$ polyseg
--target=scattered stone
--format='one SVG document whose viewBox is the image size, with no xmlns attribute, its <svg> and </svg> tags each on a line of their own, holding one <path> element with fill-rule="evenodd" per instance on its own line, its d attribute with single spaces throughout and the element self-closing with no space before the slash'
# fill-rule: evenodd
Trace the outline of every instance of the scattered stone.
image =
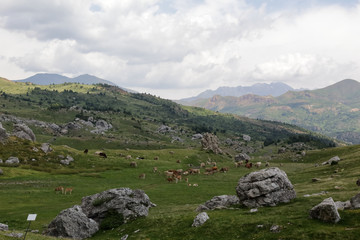
<svg viewBox="0 0 360 240">
<path fill-rule="evenodd" d="M 202 205 L 199 205 L 196 211 L 201 212 L 199 211 L 204 211 L 218 209 L 225 209 L 230 207 L 233 205 L 239 204 L 240 202 L 238 197 L 234 195 L 219 195 L 221 196 L 216 196 L 214 197 L 210 200 L 206 202 Z"/>
<path fill-rule="evenodd" d="M 57 237 L 63 237 L 79 239 L 89 238 L 90 237 L 99 230 L 99 224 L 92 219 L 87 217 L 80 205 L 76 205 L 71 208 L 66 209 L 60 212 L 60 214 L 50 223 L 48 227 L 45 231 L 45 235 Z"/>
<path fill-rule="evenodd" d="M 97 120 L 95 124 L 95 130 L 92 130 L 91 133 L 100 134 L 101 134 L 108 130 L 112 128 L 112 125 L 104 120 Z"/>
<path fill-rule="evenodd" d="M 282 147 L 278 149 L 278 154 L 281 154 L 286 152 L 286 148 L 284 147 Z"/>
<path fill-rule="evenodd" d="M 199 133 L 195 134 L 194 134 L 191 139 L 192 140 L 196 140 L 204 138 L 203 137 L 203 135 Z"/>
<path fill-rule="evenodd" d="M 31 233 L 39 233 L 39 230 L 31 230 Z"/>
<path fill-rule="evenodd" d="M 129 235 L 127 234 L 126 234 L 120 238 L 122 239 L 120 240 L 127 240 L 127 239 Z"/>
<path fill-rule="evenodd" d="M 39 151 L 39 149 L 35 147 L 34 148 L 33 146 L 32 151 L 37 152 Z"/>
<path fill-rule="evenodd" d="M 314 219 L 318 219 L 325 222 L 336 223 L 341 219 L 339 214 L 337 210 L 337 207 L 335 203 L 331 197 L 326 199 L 325 199 L 319 204 L 312 208 L 309 213 L 310 217 Z"/>
<path fill-rule="evenodd" d="M 54 149 L 51 148 L 49 143 L 42 143 L 41 148 L 40 148 L 43 152 L 47 154 L 48 153 L 52 151 Z"/>
<path fill-rule="evenodd" d="M 139 229 L 138 229 L 133 232 L 136 233 L 137 233 L 141 230 Z"/>
<path fill-rule="evenodd" d="M 358 194 L 351 198 L 350 200 L 351 206 L 353 209 L 357 209 L 360 208 L 360 193 L 358 193 Z"/>
<path fill-rule="evenodd" d="M 8 230 L 8 225 L 1 223 L 0 224 L 0 231 L 8 231 L 9 229 Z"/>
<path fill-rule="evenodd" d="M 8 160 L 5 161 L 5 164 L 11 164 L 9 165 L 14 164 L 19 164 L 20 162 L 18 158 L 16 157 L 9 157 Z"/>
<path fill-rule="evenodd" d="M 173 136 L 172 139 L 171 143 L 178 142 L 183 142 L 184 140 L 177 136 Z"/>
<path fill-rule="evenodd" d="M 304 197 L 319 196 L 328 194 L 328 192 L 327 191 L 323 191 L 319 193 L 307 194 L 303 195 Z"/>
<path fill-rule="evenodd" d="M 198 227 L 204 224 L 209 218 L 208 214 L 206 212 L 202 212 L 198 214 L 195 218 L 193 222 L 192 227 Z"/>
<path fill-rule="evenodd" d="M 205 133 L 201 141 L 203 151 L 204 150 L 209 150 L 215 153 L 216 154 L 222 154 L 222 150 L 219 147 L 218 140 L 217 136 L 214 135 L 210 133 Z"/>
<path fill-rule="evenodd" d="M 237 162 L 242 161 L 246 161 L 246 160 L 250 161 L 251 160 L 250 156 L 249 156 L 245 153 L 241 153 L 235 156 L 235 161 Z"/>
<path fill-rule="evenodd" d="M 285 172 L 275 167 L 271 167 L 273 168 L 264 169 L 254 172 L 248 174 L 241 178 L 240 179 L 236 188 L 237 195 L 240 200 L 240 204 L 250 207 L 271 206 L 275 206 L 279 203 L 284 203 L 288 202 L 296 197 L 296 194 L 292 185 Z"/>
<path fill-rule="evenodd" d="M 323 162 L 322 165 L 328 165 L 326 164 L 332 165 L 336 164 L 341 160 L 338 156 L 334 156 L 336 157 L 333 157 L 327 161 Z"/>
<path fill-rule="evenodd" d="M 251 141 L 251 137 L 249 135 L 243 134 L 243 140 L 246 141 Z"/>
<path fill-rule="evenodd" d="M 279 233 L 281 229 L 279 225 L 272 225 L 270 229 L 271 232 L 274 233 Z"/>
<path fill-rule="evenodd" d="M 7 236 L 15 238 L 21 238 L 25 235 L 23 233 L 19 233 L 11 232 L 13 233 L 5 234 L 5 236 Z"/>
<path fill-rule="evenodd" d="M 344 202 L 338 201 L 335 202 L 336 207 L 338 210 L 351 209 L 352 205 L 351 207 L 351 203 L 350 200 Z"/>
<path fill-rule="evenodd" d="M 64 165 L 68 165 L 75 160 L 69 155 L 67 155 L 66 159 L 61 160 L 60 163 Z"/>
<path fill-rule="evenodd" d="M 263 225 L 257 225 L 257 228 L 263 228 L 265 226 Z"/>
<path fill-rule="evenodd" d="M 5 141 L 8 137 L 8 135 L 6 131 L 6 129 L 4 129 L 1 122 L 0 123 L 0 142 L 1 142 Z"/>
<path fill-rule="evenodd" d="M 161 125 L 158 129 L 157 132 L 162 133 L 174 133 L 177 132 L 170 127 L 165 125 Z"/>
<path fill-rule="evenodd" d="M 252 209 L 250 209 L 250 213 L 258 212 L 258 209 L 256 208 Z"/>
<path fill-rule="evenodd" d="M 36 139 L 35 135 L 31 129 L 25 124 L 14 124 L 14 131 L 13 135 L 19 138 L 20 138 L 32 141 L 34 142 Z"/>
</svg>

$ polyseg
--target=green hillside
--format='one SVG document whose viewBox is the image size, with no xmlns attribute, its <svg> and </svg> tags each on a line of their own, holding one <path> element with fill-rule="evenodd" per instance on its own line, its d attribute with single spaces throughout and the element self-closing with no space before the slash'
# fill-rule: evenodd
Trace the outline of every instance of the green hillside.
<svg viewBox="0 0 360 240">
<path fill-rule="evenodd" d="M 360 144 L 360 83 L 354 80 L 343 80 L 343 81 L 322 89 L 296 92 L 288 92 L 278 97 L 264 97 L 252 95 L 248 95 L 240 97 L 225 97 L 215 96 L 210 99 L 204 99 L 191 103 L 191 105 L 205 108 L 221 112 L 233 113 L 257 119 L 265 119 L 289 123 L 336 138 L 340 140 L 356 144 Z"/>
</svg>

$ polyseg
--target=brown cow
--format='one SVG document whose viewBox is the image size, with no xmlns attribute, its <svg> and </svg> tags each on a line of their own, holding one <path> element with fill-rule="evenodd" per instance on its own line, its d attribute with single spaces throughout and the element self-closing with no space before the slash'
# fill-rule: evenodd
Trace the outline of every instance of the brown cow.
<svg viewBox="0 0 360 240">
<path fill-rule="evenodd" d="M 61 192 L 63 195 L 64 191 L 64 187 L 62 186 L 57 187 L 55 189 L 55 193 Z"/>
<path fill-rule="evenodd" d="M 146 175 L 147 174 L 143 173 L 139 175 L 139 179 L 145 179 Z"/>
<path fill-rule="evenodd" d="M 65 193 L 66 196 L 66 193 L 69 193 L 71 196 L 73 189 L 74 188 L 66 188 L 64 193 Z"/>
<path fill-rule="evenodd" d="M 249 169 L 252 168 L 252 163 L 246 163 L 245 167 Z"/>
<path fill-rule="evenodd" d="M 137 163 L 133 161 L 133 162 L 130 163 L 130 167 L 137 167 Z"/>
<path fill-rule="evenodd" d="M 157 167 L 153 167 L 153 173 L 159 172 L 158 171 Z"/>
<path fill-rule="evenodd" d="M 229 168 L 227 167 L 223 167 L 220 169 L 220 173 L 221 172 L 225 173 L 229 171 Z"/>
</svg>

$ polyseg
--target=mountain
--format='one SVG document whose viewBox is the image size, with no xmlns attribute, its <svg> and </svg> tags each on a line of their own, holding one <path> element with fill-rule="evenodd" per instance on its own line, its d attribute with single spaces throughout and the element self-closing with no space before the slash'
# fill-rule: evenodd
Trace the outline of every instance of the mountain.
<svg viewBox="0 0 360 240">
<path fill-rule="evenodd" d="M 15 80 L 15 82 L 28 82 L 39 85 L 43 85 L 60 84 L 67 82 L 70 83 L 93 84 L 102 83 L 100 84 L 117 85 L 113 83 L 113 82 L 99 78 L 98 77 L 86 74 L 73 78 L 71 78 L 57 74 L 44 73 L 40 73 L 25 79 L 21 80 Z"/>
<path fill-rule="evenodd" d="M 230 97 L 216 96 L 206 99 L 200 99 L 187 103 L 188 105 L 206 108 L 212 110 L 227 113 L 233 113 L 246 116 L 251 118 L 271 120 L 279 121 L 297 125 L 305 128 L 314 131 L 351 143 L 360 144 L 360 82 L 350 79 L 346 79 L 335 84 L 321 89 L 300 91 L 290 91 L 278 97 L 250 95 L 238 97 Z"/>
<path fill-rule="evenodd" d="M 269 96 L 267 95 L 275 96 L 279 96 L 289 91 L 293 91 L 294 89 L 288 85 L 280 82 L 271 83 L 270 84 L 262 83 L 255 84 L 251 86 L 224 87 L 220 87 L 215 90 L 207 90 L 201 93 L 195 97 L 186 98 L 178 100 L 179 103 L 184 104 L 200 99 L 210 98 L 216 95 L 223 96 L 230 96 L 239 97 L 244 95 L 251 94 L 262 96 Z"/>
</svg>

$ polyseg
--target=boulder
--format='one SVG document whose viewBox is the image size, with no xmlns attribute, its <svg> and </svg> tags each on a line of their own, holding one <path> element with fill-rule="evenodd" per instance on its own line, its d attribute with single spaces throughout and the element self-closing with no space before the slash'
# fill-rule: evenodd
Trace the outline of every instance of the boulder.
<svg viewBox="0 0 360 240">
<path fill-rule="evenodd" d="M 162 125 L 158 128 L 157 132 L 162 133 L 166 133 L 177 132 L 174 130 L 172 130 L 172 128 L 168 126 L 164 125 Z"/>
<path fill-rule="evenodd" d="M 221 196 L 216 196 L 211 199 L 204 204 L 199 206 L 196 210 L 196 211 L 201 212 L 199 211 L 204 211 L 218 209 L 225 209 L 233 205 L 238 204 L 240 203 L 239 199 L 237 196 L 233 195 L 219 195 Z"/>
<path fill-rule="evenodd" d="M 264 169 L 250 173 L 241 178 L 240 179 L 236 188 L 237 195 L 240 200 L 240 204 L 244 205 L 251 208 L 263 206 L 275 206 L 279 203 L 284 203 L 288 202 L 296 197 L 296 194 L 292 185 L 285 172 L 275 167 Z"/>
<path fill-rule="evenodd" d="M 199 133 L 195 134 L 194 134 L 191 139 L 192 140 L 196 140 L 204 138 L 203 137 L 203 135 Z"/>
<path fill-rule="evenodd" d="M 8 231 L 9 229 L 8 230 L 8 225 L 1 223 L 0 224 L 0 231 Z"/>
<path fill-rule="evenodd" d="M 351 208 L 356 209 L 360 208 L 360 193 L 359 193 L 350 199 L 351 207 Z"/>
<path fill-rule="evenodd" d="M 8 133 L 7 135 L 6 129 L 4 129 L 0 121 L 0 142 L 2 142 L 8 138 Z"/>
<path fill-rule="evenodd" d="M 326 199 L 325 199 L 319 204 L 312 208 L 309 213 L 310 217 L 314 219 L 318 219 L 322 221 L 332 223 L 336 223 L 341 219 L 339 214 L 335 203 L 331 197 Z"/>
<path fill-rule="evenodd" d="M 8 160 L 5 161 L 5 164 L 19 164 L 20 162 L 18 158 L 16 157 L 9 157 Z"/>
<path fill-rule="evenodd" d="M 35 134 L 33 132 L 27 125 L 23 124 L 14 124 L 14 131 L 13 135 L 19 138 L 26 139 L 26 140 L 35 141 L 36 139 Z"/>
<path fill-rule="evenodd" d="M 52 151 L 54 149 L 51 148 L 49 143 L 43 143 L 41 146 L 41 150 L 45 153 L 47 154 L 48 153 Z"/>
<path fill-rule="evenodd" d="M 248 160 L 249 161 L 251 159 L 250 156 L 249 156 L 245 153 L 241 153 L 235 156 L 235 160 L 236 162 Z"/>
<path fill-rule="evenodd" d="M 327 161 L 323 162 L 322 165 L 325 165 L 330 164 L 328 165 L 336 164 L 341 160 L 338 156 L 334 156 L 336 157 L 333 157 Z"/>
<path fill-rule="evenodd" d="M 93 219 L 99 223 L 105 218 L 109 210 L 113 210 L 117 213 L 123 215 L 125 221 L 148 215 L 149 208 L 155 206 L 150 200 L 148 196 L 141 190 L 133 190 L 129 188 L 120 188 L 116 189 L 112 189 L 99 193 L 89 196 L 83 198 L 81 206 L 84 212 L 88 217 Z"/>
<path fill-rule="evenodd" d="M 48 226 L 47 230 L 45 230 L 45 234 L 50 236 L 59 237 L 79 239 L 89 238 L 90 237 L 99 230 L 99 226 L 97 222 L 92 219 L 88 218 L 84 213 L 79 205 L 76 205 L 71 208 L 66 209 L 60 212 L 60 213 Z"/>
<path fill-rule="evenodd" d="M 209 150 L 215 153 L 216 154 L 222 154 L 222 150 L 219 148 L 218 139 L 216 136 L 210 133 L 205 133 L 201 141 L 202 146 L 203 150 Z"/>
<path fill-rule="evenodd" d="M 173 136 L 172 139 L 171 143 L 178 142 L 184 142 L 184 140 L 177 136 Z"/>
<path fill-rule="evenodd" d="M 198 214 L 195 218 L 193 222 L 192 227 L 198 227 L 204 224 L 209 218 L 208 214 L 206 212 L 202 212 Z"/>
<path fill-rule="evenodd" d="M 105 120 L 98 120 L 97 122 L 96 120 L 95 126 L 95 130 L 92 130 L 91 133 L 100 134 L 112 128 L 112 126 L 109 122 L 108 124 Z"/>
<path fill-rule="evenodd" d="M 243 134 L 243 140 L 246 141 L 251 141 L 251 137 L 249 135 Z"/>
<path fill-rule="evenodd" d="M 75 160 L 69 155 L 67 155 L 66 159 L 64 159 L 60 160 L 60 163 L 64 165 L 68 165 Z M 62 156 L 62 158 L 65 158 L 61 155 L 60 154 L 59 157 Z"/>
<path fill-rule="evenodd" d="M 336 207 L 338 210 L 351 209 L 351 204 L 350 200 L 344 202 L 338 201 L 335 202 Z"/>
<path fill-rule="evenodd" d="M 278 149 L 278 154 L 281 154 L 286 152 L 286 148 L 284 147 L 282 147 Z"/>
</svg>

